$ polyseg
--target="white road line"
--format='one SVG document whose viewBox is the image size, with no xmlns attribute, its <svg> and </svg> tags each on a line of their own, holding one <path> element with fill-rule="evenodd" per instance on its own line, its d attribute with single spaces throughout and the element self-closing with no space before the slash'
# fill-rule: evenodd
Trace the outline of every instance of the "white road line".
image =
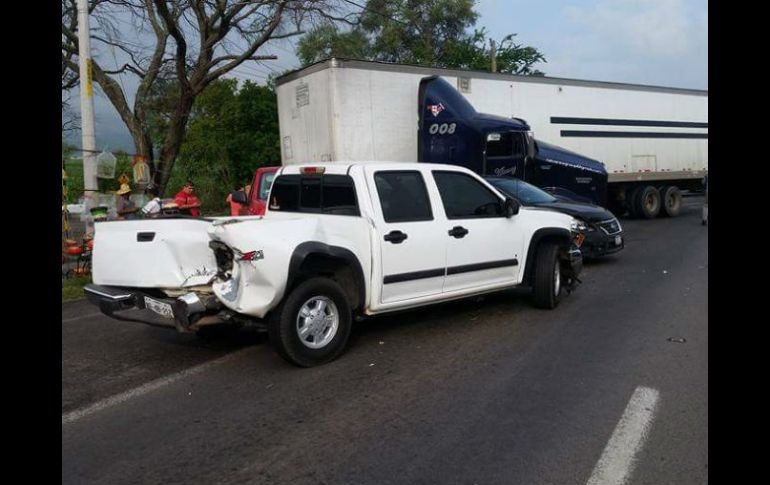
<svg viewBox="0 0 770 485">
<path fill-rule="evenodd" d="M 69 424 L 83 418 L 108 408 L 167 386 L 181 379 L 197 374 L 228 361 L 251 349 L 247 347 L 238 351 L 233 352 L 222 357 L 176 373 L 154 380 L 135 388 L 107 398 L 82 408 L 63 414 L 62 415 L 62 425 Z"/>
<path fill-rule="evenodd" d="M 636 456 L 643 446 L 655 415 L 659 399 L 659 392 L 654 389 L 640 386 L 636 388 L 625 410 L 592 473 L 586 485 L 623 485 L 630 476 L 636 463 Z"/>
</svg>

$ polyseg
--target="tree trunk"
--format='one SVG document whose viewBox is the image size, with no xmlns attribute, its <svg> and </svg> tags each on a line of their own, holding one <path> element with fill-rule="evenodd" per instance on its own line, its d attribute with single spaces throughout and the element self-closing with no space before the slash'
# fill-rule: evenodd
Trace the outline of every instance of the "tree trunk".
<svg viewBox="0 0 770 485">
<path fill-rule="evenodd" d="M 129 130 L 132 137 L 135 150 L 135 155 L 143 157 L 148 166 L 153 167 L 154 156 L 153 152 L 151 136 L 137 127 L 137 130 Z"/>
<path fill-rule="evenodd" d="M 166 135 L 163 146 L 160 152 L 159 168 L 153 175 L 154 183 L 158 189 L 160 197 L 164 194 L 171 176 L 172 170 L 184 139 L 186 127 L 194 101 L 194 96 L 189 93 L 183 93 L 180 99 L 180 102 L 171 119 Z"/>
</svg>

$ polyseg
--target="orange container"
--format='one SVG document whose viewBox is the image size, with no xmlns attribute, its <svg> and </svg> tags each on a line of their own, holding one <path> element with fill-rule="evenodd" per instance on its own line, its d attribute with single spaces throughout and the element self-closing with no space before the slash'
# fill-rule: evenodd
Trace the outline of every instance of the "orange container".
<svg viewBox="0 0 770 485">
<path fill-rule="evenodd" d="M 76 256 L 82 254 L 83 251 L 81 247 L 77 246 L 71 246 L 67 247 L 66 252 L 70 255 Z"/>
</svg>

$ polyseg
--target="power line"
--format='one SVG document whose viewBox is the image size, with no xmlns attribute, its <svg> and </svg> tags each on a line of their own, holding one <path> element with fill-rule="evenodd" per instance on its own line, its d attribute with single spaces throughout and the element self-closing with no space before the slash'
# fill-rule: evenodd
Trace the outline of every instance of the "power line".
<svg viewBox="0 0 770 485">
<path fill-rule="evenodd" d="M 234 68 L 229 72 L 239 72 L 242 74 L 247 74 L 258 77 L 264 77 L 266 78 L 269 74 L 269 73 L 253 70 L 251 70 L 243 66 L 238 66 Z"/>
<path fill-rule="evenodd" d="M 255 66 L 251 65 L 246 65 L 242 64 L 238 66 L 236 66 L 236 68 L 240 68 L 247 71 L 248 72 L 253 72 L 266 75 L 269 75 L 273 72 L 270 72 L 263 70 L 257 68 L 263 65 L 259 64 Z M 263 66 L 266 67 L 268 66 Z"/>
<path fill-rule="evenodd" d="M 374 13 L 382 17 L 387 18 L 393 21 L 401 24 L 408 27 L 410 24 L 402 21 L 384 13 L 371 9 L 367 6 L 361 5 L 351 0 L 342 0 L 347 3 L 355 6 L 369 12 Z"/>
</svg>

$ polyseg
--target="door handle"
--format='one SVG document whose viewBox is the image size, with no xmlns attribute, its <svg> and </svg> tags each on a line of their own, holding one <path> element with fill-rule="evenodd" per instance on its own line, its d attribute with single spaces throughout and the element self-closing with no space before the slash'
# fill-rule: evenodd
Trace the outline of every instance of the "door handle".
<svg viewBox="0 0 770 485">
<path fill-rule="evenodd" d="M 400 231 L 394 230 L 384 236 L 384 240 L 390 242 L 394 244 L 399 244 L 407 238 L 407 234 Z"/>
<path fill-rule="evenodd" d="M 456 226 L 449 230 L 448 233 L 449 235 L 456 238 L 462 238 L 470 232 L 462 226 Z"/>
</svg>

